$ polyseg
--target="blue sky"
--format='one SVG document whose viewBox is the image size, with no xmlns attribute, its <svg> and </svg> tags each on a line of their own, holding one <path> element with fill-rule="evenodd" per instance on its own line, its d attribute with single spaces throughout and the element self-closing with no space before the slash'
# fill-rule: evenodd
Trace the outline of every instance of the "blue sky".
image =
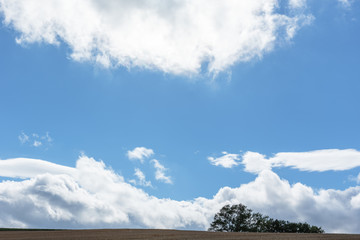
<svg viewBox="0 0 360 240">
<path fill-rule="evenodd" d="M 241 202 L 255 210 L 271 216 L 293 221 L 304 221 L 321 226 L 328 232 L 358 232 L 360 207 L 360 167 L 359 114 L 360 90 L 359 76 L 360 4 L 356 1 L 318 1 L 312 0 L 227 2 L 213 1 L 205 9 L 201 3 L 173 2 L 163 5 L 156 1 L 130 3 L 125 1 L 76 1 L 69 3 L 1 0 L 0 5 L 1 20 L 0 35 L 0 173 L 2 177 L 0 207 L 2 227 L 60 227 L 73 228 L 126 227 L 206 229 L 215 212 L 224 204 Z M 25 217 L 18 212 L 19 205 L 29 212 Z M 134 208 L 139 208 L 148 214 L 139 214 Z M 167 210 L 152 213 L 156 207 Z M 72 210 L 75 205 L 80 207 L 78 211 Z M 135 207 L 132 202 L 145 206 Z M 334 216 L 342 221 L 334 222 Z"/>
</svg>

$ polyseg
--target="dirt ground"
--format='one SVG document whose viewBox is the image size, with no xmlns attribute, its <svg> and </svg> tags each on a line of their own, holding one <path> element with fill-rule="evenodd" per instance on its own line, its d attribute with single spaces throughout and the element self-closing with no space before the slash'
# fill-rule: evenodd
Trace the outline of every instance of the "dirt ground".
<svg viewBox="0 0 360 240">
<path fill-rule="evenodd" d="M 201 240 L 210 239 L 233 240 L 237 239 L 242 240 L 271 240 L 275 239 L 284 240 L 290 239 L 309 240 L 320 240 L 324 239 L 337 240 L 356 240 L 360 240 L 360 235 L 350 234 L 292 234 L 284 233 L 280 234 L 272 233 L 225 233 L 213 232 L 191 231 L 167 230 L 127 229 L 103 229 L 99 230 L 72 230 L 50 231 L 0 231 L 0 239 L 15 240 L 37 240 L 50 239 L 61 240 L 65 239 L 84 240 L 141 240 L 149 239 L 174 240 Z"/>
</svg>

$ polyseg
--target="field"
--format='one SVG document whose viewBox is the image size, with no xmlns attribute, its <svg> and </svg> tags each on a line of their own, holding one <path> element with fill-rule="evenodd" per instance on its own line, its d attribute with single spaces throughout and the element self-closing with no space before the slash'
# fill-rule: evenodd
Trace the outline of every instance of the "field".
<svg viewBox="0 0 360 240">
<path fill-rule="evenodd" d="M 282 240 L 303 240 L 319 240 L 326 239 L 341 240 L 360 239 L 360 235 L 350 234 L 292 234 L 284 233 L 280 234 L 274 233 L 225 233 L 213 232 L 191 231 L 167 230 L 127 229 L 103 229 L 99 230 L 69 230 L 47 231 L 0 231 L 0 239 L 15 240 L 41 240 L 50 239 L 61 240 L 66 239 L 83 240 L 87 239 L 92 240 L 145 240 L 150 239 L 173 240 L 201 240 L 210 239 L 233 240 L 237 239 L 242 240 L 273 240 L 277 239 Z"/>
</svg>

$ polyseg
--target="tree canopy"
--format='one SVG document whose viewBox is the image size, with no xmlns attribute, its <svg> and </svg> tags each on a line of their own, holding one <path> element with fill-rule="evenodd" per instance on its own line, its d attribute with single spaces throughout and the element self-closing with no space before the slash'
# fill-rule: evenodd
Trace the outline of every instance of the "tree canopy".
<svg viewBox="0 0 360 240">
<path fill-rule="evenodd" d="M 259 213 L 253 213 L 253 211 L 242 204 L 235 205 L 225 205 L 214 217 L 214 219 L 210 226 L 209 231 L 232 232 L 275 232 L 279 233 L 283 232 L 292 233 L 324 233 L 324 230 L 320 227 L 312 226 L 307 223 L 295 223 L 287 221 L 275 219 L 263 215 Z"/>
</svg>

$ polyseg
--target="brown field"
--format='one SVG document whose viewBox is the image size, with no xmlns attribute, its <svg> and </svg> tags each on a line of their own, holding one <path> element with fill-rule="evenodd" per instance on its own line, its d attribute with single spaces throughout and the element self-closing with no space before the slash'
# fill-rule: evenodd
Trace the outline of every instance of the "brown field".
<svg viewBox="0 0 360 240">
<path fill-rule="evenodd" d="M 284 240 L 291 239 L 302 240 L 300 239 L 309 240 L 314 240 L 329 239 L 338 240 L 345 239 L 343 240 L 355 239 L 360 240 L 360 235 L 352 234 L 295 234 L 283 233 L 279 234 L 275 233 L 226 233 L 214 232 L 192 231 L 166 230 L 127 229 L 103 229 L 99 230 L 71 230 L 49 231 L 0 231 L 0 239 L 14 240 L 12 239 L 21 240 L 31 240 L 54 239 L 59 240 L 66 239 L 83 240 L 87 239 L 92 240 L 143 240 L 150 239 L 173 240 L 195 240 L 216 239 L 233 240 L 237 239 L 242 240 L 273 240 L 277 239 Z"/>
</svg>

